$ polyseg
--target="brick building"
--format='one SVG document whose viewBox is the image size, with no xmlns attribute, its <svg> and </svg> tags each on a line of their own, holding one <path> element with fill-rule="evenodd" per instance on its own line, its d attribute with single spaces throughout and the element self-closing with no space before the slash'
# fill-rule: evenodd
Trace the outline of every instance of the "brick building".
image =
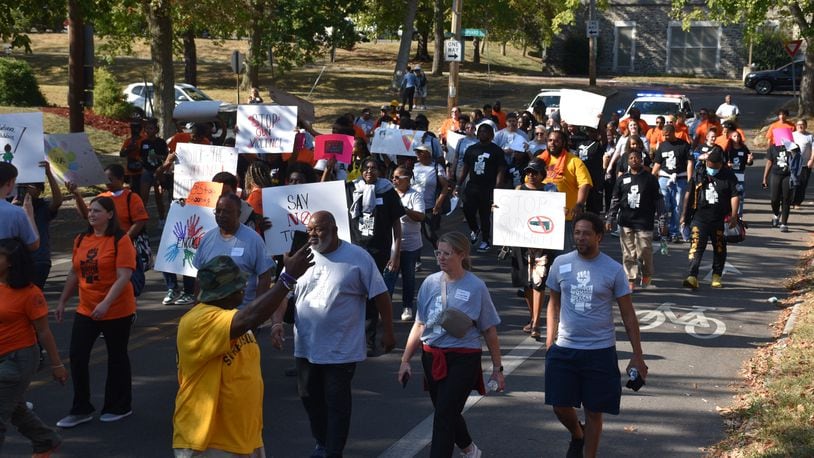
<svg viewBox="0 0 814 458">
<path fill-rule="evenodd" d="M 691 23 L 690 30 L 684 31 L 681 22 L 670 18 L 671 2 L 663 0 L 610 0 L 608 8 L 597 13 L 600 30 L 598 40 L 597 61 L 599 75 L 645 75 L 674 74 L 719 77 L 740 78 L 742 69 L 746 62 L 746 45 L 743 38 L 742 28 L 738 25 L 724 26 L 714 21 L 698 21 Z M 566 40 L 574 40 L 586 43 L 585 30 L 586 9 L 577 15 L 575 25 L 565 29 L 546 52 L 546 68 L 551 73 L 565 73 L 569 71 L 566 59 L 574 59 L 563 49 L 574 49 L 574 44 L 566 45 Z"/>
</svg>

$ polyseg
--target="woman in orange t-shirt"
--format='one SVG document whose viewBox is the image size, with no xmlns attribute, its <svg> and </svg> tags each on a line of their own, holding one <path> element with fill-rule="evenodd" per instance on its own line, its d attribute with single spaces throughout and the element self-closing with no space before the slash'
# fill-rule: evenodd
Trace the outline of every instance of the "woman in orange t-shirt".
<svg viewBox="0 0 814 458">
<path fill-rule="evenodd" d="M 63 428 L 69 428 L 92 420 L 95 408 L 90 401 L 89 359 L 92 348 L 100 333 L 104 336 L 108 354 L 108 364 L 104 403 L 99 421 L 114 422 L 132 414 L 131 368 L 127 349 L 131 327 L 135 315 L 136 303 L 130 277 L 136 265 L 136 252 L 131 240 L 119 227 L 115 204 L 110 197 L 98 196 L 90 202 L 88 214 L 88 230 L 75 238 L 72 262 L 56 312 L 57 321 L 61 322 L 64 317 L 66 304 L 78 287 L 79 293 L 79 302 L 74 318 L 70 346 L 71 369 L 73 373 L 74 399 L 69 414 L 56 424 Z"/>
<path fill-rule="evenodd" d="M 25 405 L 24 395 L 40 363 L 39 341 L 47 351 L 51 365 L 53 378 L 63 384 L 68 380 L 68 374 L 61 360 L 48 323 L 48 306 L 41 290 L 32 283 L 34 268 L 33 262 L 28 251 L 18 239 L 2 239 L 0 243 L 0 373 L 4 374 L 0 379 L 0 455 L 6 432 L 12 424 L 32 443 L 34 455 L 47 454 L 59 446 L 62 438 Z"/>
</svg>

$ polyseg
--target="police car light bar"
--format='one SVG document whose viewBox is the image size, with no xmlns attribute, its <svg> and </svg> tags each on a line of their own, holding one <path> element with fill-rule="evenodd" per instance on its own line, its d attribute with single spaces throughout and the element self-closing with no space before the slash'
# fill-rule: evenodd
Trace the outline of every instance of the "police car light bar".
<svg viewBox="0 0 814 458">
<path fill-rule="evenodd" d="M 679 94 L 675 94 L 653 93 L 637 93 L 636 96 L 639 97 L 683 97 L 683 95 Z"/>
</svg>

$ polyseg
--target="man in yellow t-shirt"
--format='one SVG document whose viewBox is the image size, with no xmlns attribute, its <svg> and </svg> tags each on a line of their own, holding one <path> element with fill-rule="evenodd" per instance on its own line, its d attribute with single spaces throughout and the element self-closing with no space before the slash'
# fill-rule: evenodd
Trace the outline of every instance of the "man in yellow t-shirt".
<svg viewBox="0 0 814 458">
<path fill-rule="evenodd" d="M 271 289 L 240 310 L 236 308 L 242 301 L 247 277 L 229 256 L 218 256 L 203 265 L 197 274 L 200 287 L 199 302 L 181 318 L 177 335 L 179 387 L 173 420 L 173 447 L 176 458 L 190 458 L 202 452 L 235 454 L 254 458 L 265 457 L 262 436 L 263 382 L 260 367 L 260 351 L 255 337 L 251 330 L 267 320 L 296 283 L 296 279 L 311 265 L 310 250 L 307 245 L 291 256 L 285 257 L 286 270 Z M 275 322 L 272 327 L 283 325 Z"/>
</svg>

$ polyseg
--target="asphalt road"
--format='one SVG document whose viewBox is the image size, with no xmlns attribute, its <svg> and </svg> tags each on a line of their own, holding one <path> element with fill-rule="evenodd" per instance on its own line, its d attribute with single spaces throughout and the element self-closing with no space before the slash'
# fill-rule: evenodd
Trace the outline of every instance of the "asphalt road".
<svg viewBox="0 0 814 458">
<path fill-rule="evenodd" d="M 731 247 L 728 261 L 733 268 L 724 275 L 724 289 L 712 290 L 706 280 L 695 294 L 681 287 L 687 263 L 687 245 L 670 245 L 669 256 L 656 255 L 655 288 L 635 293 L 634 303 L 648 323 L 663 318 L 664 323 L 642 331 L 643 345 L 650 371 L 647 385 L 637 394 L 625 389 L 620 416 L 606 416 L 601 450 L 603 456 L 695 456 L 722 437 L 722 423 L 715 407 L 729 405 L 741 365 L 754 348 L 771 339 L 769 326 L 778 312 L 766 299 L 771 296 L 783 297 L 782 279 L 792 273 L 800 249 L 807 245 L 810 223 L 814 222 L 814 205 L 794 212 L 790 220 L 791 232 L 783 234 L 769 227 L 770 213 L 767 193 L 759 188 L 763 154 L 747 175 L 746 221 L 751 225 L 746 243 Z M 466 417 L 473 437 L 486 456 L 524 457 L 563 456 L 567 447 L 568 435 L 543 401 L 544 347 L 519 330 L 527 321 L 526 307 L 509 283 L 509 264 L 497 262 L 495 251 L 474 257 L 475 272 L 487 282 L 503 321 L 499 328 L 508 388 L 507 393 L 471 398 Z M 172 415 L 177 384 L 175 369 L 175 330 L 185 307 L 160 305 L 165 290 L 159 273 L 149 272 L 147 292 L 139 299 L 139 312 L 129 347 L 133 367 L 134 415 L 111 425 L 95 421 L 63 432 L 65 442 L 57 457 L 147 457 L 170 456 Z M 392 354 L 371 358 L 359 365 L 354 381 L 354 408 L 350 439 L 346 450 L 347 456 L 427 456 L 432 408 L 417 376 L 404 389 L 395 381 L 401 351 L 411 324 L 396 322 L 398 348 Z M 292 364 L 291 347 L 275 352 L 264 335 L 261 340 L 265 385 L 265 440 L 268 456 L 287 457 L 307 456 L 313 446 L 306 416 L 296 394 L 296 380 L 282 374 Z M 69 411 L 72 390 L 49 381 L 45 370 L 26 395 L 42 418 L 52 424 Z M 66 274 L 69 243 L 59 242 L 78 228 L 74 213 L 64 208 L 51 230 L 56 236 L 55 265 L 46 292 L 50 304 L 55 305 Z M 788 100 L 788 96 L 757 97 L 751 93 L 732 91 L 749 136 L 767 114 Z M 101 407 L 106 357 L 101 339 L 91 360 L 93 403 Z M 704 106 L 715 109 L 727 90 L 715 88 L 679 90 L 690 95 L 696 110 Z M 5 456 L 24 456 L 31 453 L 26 441 L 13 430 L 6 435 Z M 59 347 L 67 354 L 71 322 L 51 325 Z M 608 102 L 609 108 L 626 107 L 638 89 L 621 88 Z M 621 366 L 625 365 L 630 352 L 621 323 L 617 318 Z M 607 236 L 601 248 L 616 259 L 621 259 L 618 239 Z M 425 246 L 423 277 L 436 269 Z M 464 229 L 460 210 L 449 219 L 448 226 Z M 711 257 L 706 254 L 701 276 L 710 271 Z M 417 358 L 412 368 L 421 373 Z M 398 294 L 395 309 L 401 310 Z"/>
</svg>

